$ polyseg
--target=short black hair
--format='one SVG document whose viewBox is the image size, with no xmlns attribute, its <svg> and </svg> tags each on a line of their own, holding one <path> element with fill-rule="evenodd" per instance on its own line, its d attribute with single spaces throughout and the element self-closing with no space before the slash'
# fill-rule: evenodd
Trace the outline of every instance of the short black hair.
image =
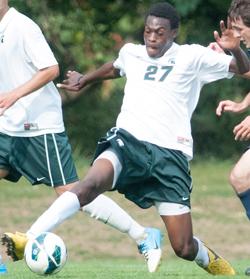
<svg viewBox="0 0 250 279">
<path fill-rule="evenodd" d="M 148 16 L 154 16 L 168 19 L 170 22 L 171 29 L 177 29 L 179 26 L 179 22 L 180 20 L 178 14 L 176 10 L 172 5 L 167 2 L 158 2 L 160 3 L 153 4 L 149 10 L 146 16 L 146 20 Z"/>
<path fill-rule="evenodd" d="M 242 18 L 243 23 L 248 27 L 250 27 L 250 0 L 233 0 L 228 11 L 228 16 L 229 16 L 231 20 Z"/>
</svg>

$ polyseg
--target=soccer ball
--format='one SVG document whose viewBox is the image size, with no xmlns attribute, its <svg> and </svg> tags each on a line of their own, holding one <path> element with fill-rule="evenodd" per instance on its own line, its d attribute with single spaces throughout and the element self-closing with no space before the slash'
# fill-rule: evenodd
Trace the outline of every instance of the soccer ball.
<svg viewBox="0 0 250 279">
<path fill-rule="evenodd" d="M 33 239 L 30 239 L 27 243 L 25 247 L 24 256 L 26 263 L 30 270 L 37 274 L 42 275 L 47 275 L 56 273 L 60 271 L 66 262 L 67 258 L 67 250 L 65 245 L 63 241 L 60 237 L 53 233 L 47 232 L 43 232 Z"/>
</svg>

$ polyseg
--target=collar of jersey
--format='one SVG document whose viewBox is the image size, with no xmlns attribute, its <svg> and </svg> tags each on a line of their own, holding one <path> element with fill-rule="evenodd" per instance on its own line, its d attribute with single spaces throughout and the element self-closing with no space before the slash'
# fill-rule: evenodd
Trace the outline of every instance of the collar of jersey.
<svg viewBox="0 0 250 279">
<path fill-rule="evenodd" d="M 4 33 L 4 32 L 7 27 L 9 23 L 17 12 L 16 9 L 12 8 L 10 8 L 4 16 L 0 22 L 0 33 Z"/>
</svg>

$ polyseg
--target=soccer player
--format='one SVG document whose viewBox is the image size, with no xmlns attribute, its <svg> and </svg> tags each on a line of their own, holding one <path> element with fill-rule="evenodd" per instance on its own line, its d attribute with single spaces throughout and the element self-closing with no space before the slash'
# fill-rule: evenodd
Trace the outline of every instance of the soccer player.
<svg viewBox="0 0 250 279">
<path fill-rule="evenodd" d="M 250 160 L 250 150 L 248 149 L 242 156 L 236 164 L 230 174 L 230 182 L 235 190 L 243 205 L 246 211 L 248 219 L 250 219 L 250 168 L 248 167 Z M 234 31 L 235 36 L 241 39 L 248 49 L 250 49 L 250 0 L 233 0 L 228 12 L 228 15 L 231 21 L 232 27 Z M 249 92 L 242 102 L 238 103 L 228 100 L 224 100 L 220 102 L 216 110 L 217 115 L 221 115 L 225 111 L 239 113 L 245 111 L 249 107 L 250 103 L 250 94 Z M 234 128 L 235 140 L 250 140 L 250 118 L 248 115 L 245 119 Z M 250 73 L 246 73 L 245 77 L 250 78 Z"/>
<path fill-rule="evenodd" d="M 249 166 L 250 158 L 250 150 L 248 145 L 247 149 L 235 165 L 230 173 L 229 178 L 230 183 L 234 189 L 242 204 L 245 209 L 247 217 L 250 221 L 250 170 Z M 216 109 L 216 115 L 221 116 L 223 112 L 228 112 L 239 113 L 244 112 L 250 105 L 250 93 L 248 93 L 244 99 L 240 102 L 236 102 L 229 100 L 224 100 L 219 103 Z M 241 141 L 248 141 L 250 138 L 250 116 L 247 116 L 243 121 L 234 127 L 233 132 L 236 140 Z"/>
<path fill-rule="evenodd" d="M 58 76 L 59 72 L 58 64 L 39 27 L 30 19 L 13 8 L 9 8 L 8 0 L 0 0 L 0 85 L 0 177 L 15 182 L 22 176 L 26 177 L 32 185 L 43 183 L 54 188 L 55 192 L 59 195 L 73 187 L 79 181 L 71 155 L 71 148 L 65 132 L 62 114 L 60 95 L 52 81 Z M 161 234 L 158 229 L 142 227 L 114 202 L 104 195 L 100 195 L 91 203 L 79 208 L 94 218 L 110 225 L 122 232 L 127 233 L 138 245 L 139 250 L 145 257 L 150 272 L 154 272 L 159 264 L 161 256 Z M 27 236 L 20 233 L 5 233 L 2 240 L 7 247 L 7 253 L 15 260 L 22 259 Z M 43 226 L 49 225 L 49 220 L 44 220 Z"/>
<path fill-rule="evenodd" d="M 230 183 L 234 189 L 242 204 L 245 209 L 247 217 L 250 221 L 250 170 L 249 166 L 250 160 L 250 145 L 235 165 L 230 173 L 229 178 Z M 234 35 L 242 40 L 249 52 L 250 48 L 250 0 L 233 0 L 228 11 L 228 15 L 230 19 Z M 230 112 L 239 113 L 245 111 L 250 105 L 250 93 L 248 93 L 245 98 L 241 102 L 237 103 L 230 100 L 224 100 L 220 102 L 216 110 L 216 115 L 221 116 L 223 112 Z M 235 140 L 246 141 L 250 139 L 250 116 L 247 116 L 242 122 L 235 126 L 233 132 L 235 136 Z M 250 276 L 250 266 L 246 270 L 246 274 Z M 250 72 L 249 72 L 243 76 L 247 77 L 245 78 L 250 78 Z"/>
<path fill-rule="evenodd" d="M 189 162 L 193 155 L 190 119 L 198 101 L 201 88 L 205 84 L 223 78 L 232 77 L 230 72 L 241 73 L 249 71 L 249 61 L 241 49 L 239 40 L 233 37 L 232 29 L 226 29 L 224 23 L 220 23 L 222 36 L 215 32 L 215 38 L 221 47 L 232 52 L 233 56 L 217 53 L 208 48 L 197 45 L 179 45 L 174 42 L 178 32 L 179 18 L 176 9 L 168 2 L 154 4 L 150 9 L 145 19 L 144 38 L 145 45 L 139 45 L 131 43 L 126 44 L 121 48 L 118 58 L 114 61 L 105 64 L 95 71 L 82 75 L 74 71 L 67 74 L 67 78 L 59 87 L 74 91 L 78 91 L 88 84 L 102 80 L 118 78 L 126 75 L 126 81 L 123 103 L 114 128 L 110 129 L 105 136 L 98 143 L 92 166 L 87 173 L 84 179 L 69 191 L 62 194 L 38 219 L 29 230 L 28 234 L 35 234 L 44 230 L 43 225 L 44 220 L 50 220 L 51 226 L 55 227 L 105 191 L 115 189 L 142 208 L 147 208 L 155 206 L 166 227 L 171 244 L 177 256 L 190 261 L 194 261 L 202 268 L 213 275 L 232 275 L 236 273 L 229 263 L 206 245 L 198 238 L 193 236 L 190 206 L 190 196 L 192 189 L 192 180 L 190 175 Z"/>
</svg>

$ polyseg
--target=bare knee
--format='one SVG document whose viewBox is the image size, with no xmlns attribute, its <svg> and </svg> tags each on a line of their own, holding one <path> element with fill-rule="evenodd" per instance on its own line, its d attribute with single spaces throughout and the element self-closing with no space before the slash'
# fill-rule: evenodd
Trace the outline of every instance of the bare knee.
<svg viewBox="0 0 250 279">
<path fill-rule="evenodd" d="M 193 261 L 197 253 L 197 249 L 194 244 L 194 241 L 184 242 L 183 240 L 183 242 L 176 244 L 172 244 L 172 247 L 176 255 L 181 258 L 186 260 Z"/>
<path fill-rule="evenodd" d="M 9 171 L 5 169 L 0 169 L 0 179 L 5 178 L 9 173 Z"/>
<path fill-rule="evenodd" d="M 237 193 L 240 193 L 246 191 L 249 187 L 248 183 L 250 182 L 246 181 L 246 178 L 234 169 L 231 172 L 229 177 L 229 181 L 233 188 Z"/>
<path fill-rule="evenodd" d="M 58 186 L 54 188 L 57 195 L 59 196 L 65 192 L 66 191 L 70 191 L 73 187 L 77 185 L 77 182 L 74 182 L 66 185 Z"/>
<path fill-rule="evenodd" d="M 250 149 L 244 153 L 238 161 L 234 167 L 230 174 L 229 180 L 234 189 L 237 193 L 241 193 L 244 192 L 250 188 L 250 171 L 249 167 L 250 155 Z"/>
<path fill-rule="evenodd" d="M 94 200 L 97 196 L 103 192 L 101 189 L 100 185 L 96 180 L 91 178 L 88 178 L 84 180 L 77 183 L 76 187 L 75 187 L 70 191 L 76 194 L 79 200 L 81 206 L 83 206 L 89 203 Z"/>
</svg>

